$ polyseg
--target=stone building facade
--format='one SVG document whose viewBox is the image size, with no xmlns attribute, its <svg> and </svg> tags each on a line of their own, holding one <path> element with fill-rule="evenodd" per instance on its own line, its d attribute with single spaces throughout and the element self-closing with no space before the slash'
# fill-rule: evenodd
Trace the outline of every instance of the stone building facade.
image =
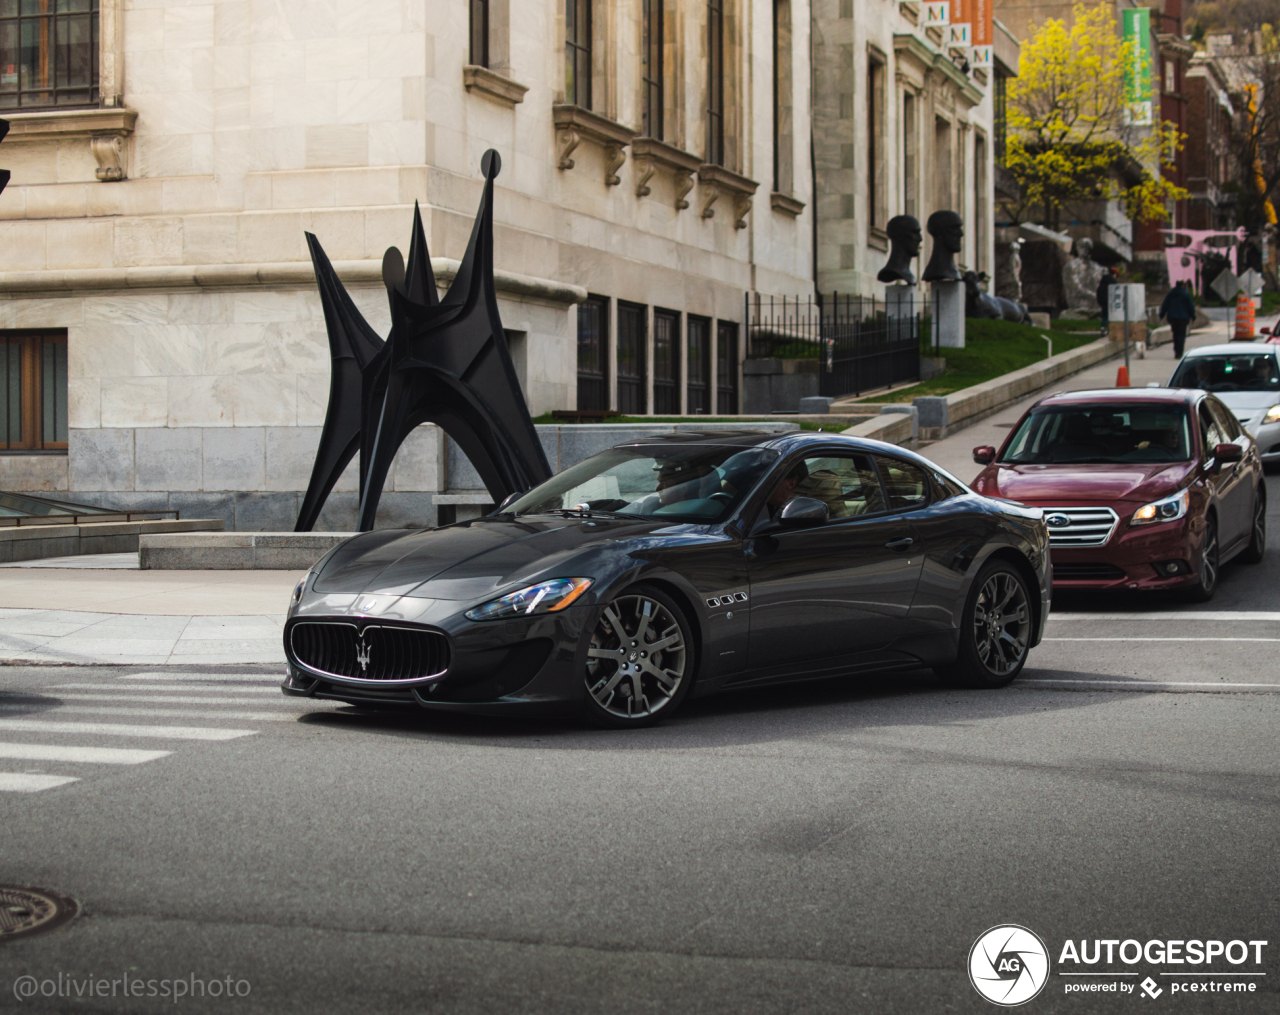
<svg viewBox="0 0 1280 1015">
<path fill-rule="evenodd" d="M 490 146 L 503 156 L 495 203 L 499 306 L 531 410 L 615 408 L 637 415 L 738 410 L 744 294 L 811 292 L 814 280 L 808 7 L 788 0 L 268 0 L 59 0 L 33 15 L 33 26 L 72 45 L 0 54 L 0 114 L 13 124 L 0 156 L 14 178 L 0 197 L 0 339 L 6 351 L 6 430 L 0 443 L 0 489 L 60 491 L 70 500 L 219 517 L 241 529 L 291 529 L 324 416 L 329 367 L 327 342 L 303 234 L 315 232 L 371 324 L 385 335 L 389 323 L 378 270 L 386 247 L 407 245 L 414 202 L 420 203 L 438 276 L 445 283 L 465 248 L 480 193 L 479 157 Z M 432 522 L 461 472 L 436 430 L 422 427 L 396 460 L 379 524 Z M 321 527 L 344 529 L 354 524 L 355 478 L 350 470 L 331 499 Z"/>
</svg>

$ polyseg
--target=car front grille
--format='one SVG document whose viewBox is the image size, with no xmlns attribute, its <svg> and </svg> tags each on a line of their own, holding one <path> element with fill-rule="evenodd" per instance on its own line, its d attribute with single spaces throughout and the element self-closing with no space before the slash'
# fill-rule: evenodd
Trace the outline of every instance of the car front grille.
<svg viewBox="0 0 1280 1015">
<path fill-rule="evenodd" d="M 1119 520 L 1116 512 L 1107 507 L 1043 507 L 1043 511 L 1050 538 L 1050 547 L 1084 547 L 1105 545 Z"/>
<path fill-rule="evenodd" d="M 1126 572 L 1121 568 L 1113 564 L 1103 563 L 1066 563 L 1053 565 L 1053 581 L 1112 581 L 1126 578 Z"/>
<path fill-rule="evenodd" d="M 296 662 L 315 674 L 363 680 L 400 681 L 423 679 L 440 675 L 447 670 L 449 662 L 448 640 L 439 633 L 413 629 L 377 626 L 365 627 L 362 633 L 354 624 L 334 622 L 303 622 L 293 625 L 290 636 L 290 645 Z"/>
</svg>

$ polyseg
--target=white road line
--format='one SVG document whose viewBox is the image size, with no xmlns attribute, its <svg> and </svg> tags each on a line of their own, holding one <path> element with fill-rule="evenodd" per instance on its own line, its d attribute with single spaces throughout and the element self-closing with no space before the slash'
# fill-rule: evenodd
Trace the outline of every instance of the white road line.
<svg viewBox="0 0 1280 1015">
<path fill-rule="evenodd" d="M 137 686 L 136 691 L 157 692 L 169 692 L 208 693 L 231 692 L 238 694 L 280 695 L 279 687 L 206 687 L 198 685 L 163 685 L 150 683 Z M 53 689 L 100 690 L 120 691 L 126 688 L 132 692 L 135 688 L 117 683 L 67 683 L 48 686 Z M 273 678 L 273 682 L 277 685 L 281 682 L 279 678 Z"/>
<path fill-rule="evenodd" d="M 1152 637 L 1054 637 L 1042 639 L 1046 642 L 1266 642 L 1271 643 L 1280 642 L 1280 638 L 1217 637 L 1166 637 L 1162 638 Z"/>
<path fill-rule="evenodd" d="M 257 730 L 251 730 L 182 726 L 157 726 L 13 719 L 0 717 L 0 733 L 23 732 L 104 735 L 149 738 L 223 741 L 256 734 Z"/>
<path fill-rule="evenodd" d="M 73 693 L 53 695 L 62 700 L 75 701 L 105 701 L 192 704 L 212 705 L 217 704 L 240 705 L 262 705 L 267 703 L 261 699 L 249 698 L 223 697 L 210 695 L 198 697 L 194 696 L 135 694 L 88 694 Z M 276 693 L 282 705 L 287 703 L 283 695 L 277 689 Z"/>
<path fill-rule="evenodd" d="M 1031 689 L 1058 690 L 1117 690 L 1143 692 L 1206 693 L 1275 693 L 1280 691 L 1280 684 L 1268 683 L 1243 683 L 1171 682 L 1138 680 L 1078 680 L 1056 679 L 1021 679 L 1010 686 Z"/>
<path fill-rule="evenodd" d="M 67 705 L 58 706 L 54 714 L 68 713 L 93 715 L 105 717 L 128 716 L 167 717 L 189 719 L 208 719 L 228 721 L 295 721 L 301 713 L 318 711 L 314 704 L 306 708 L 276 712 L 227 711 L 199 710 L 195 709 L 139 708 L 109 706 Z M 30 710 L 31 705 L 0 704 L 0 711 Z M 331 702 L 335 707 L 341 703 Z"/>
<path fill-rule="evenodd" d="M 169 755 L 170 751 L 45 745 L 16 743 L 0 743 L 0 758 L 81 763 L 132 765 L 145 763 Z"/>
<path fill-rule="evenodd" d="M 116 678 L 121 680 L 166 681 L 224 681 L 247 682 L 272 682 L 278 685 L 282 680 L 284 674 L 226 673 L 187 673 L 176 671 L 168 672 L 147 672 L 126 674 Z"/>
<path fill-rule="evenodd" d="M 0 773 L 0 792 L 37 792 L 80 780 L 74 777 L 17 773 Z"/>
<path fill-rule="evenodd" d="M 1186 622 L 1280 622 L 1280 612 L 1272 611 L 1189 611 L 1169 610 L 1126 613 L 1051 613 L 1048 621 L 1126 621 L 1143 622 L 1160 620 Z"/>
</svg>

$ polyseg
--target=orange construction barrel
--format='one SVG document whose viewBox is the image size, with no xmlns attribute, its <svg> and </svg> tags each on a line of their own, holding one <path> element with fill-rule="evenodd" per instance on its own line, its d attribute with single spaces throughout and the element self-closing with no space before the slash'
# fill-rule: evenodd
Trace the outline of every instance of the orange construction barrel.
<svg viewBox="0 0 1280 1015">
<path fill-rule="evenodd" d="M 1253 340 L 1255 336 L 1255 312 L 1251 298 L 1243 293 L 1237 295 L 1235 322 L 1235 340 Z"/>
</svg>

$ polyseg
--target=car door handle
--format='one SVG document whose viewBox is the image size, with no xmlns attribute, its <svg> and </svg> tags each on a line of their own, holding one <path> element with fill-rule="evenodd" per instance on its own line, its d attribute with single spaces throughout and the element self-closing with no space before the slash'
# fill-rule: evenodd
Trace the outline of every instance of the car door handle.
<svg viewBox="0 0 1280 1015">
<path fill-rule="evenodd" d="M 913 545 L 914 540 L 909 536 L 885 543 L 886 548 L 896 551 L 901 551 L 906 549 Z"/>
</svg>

